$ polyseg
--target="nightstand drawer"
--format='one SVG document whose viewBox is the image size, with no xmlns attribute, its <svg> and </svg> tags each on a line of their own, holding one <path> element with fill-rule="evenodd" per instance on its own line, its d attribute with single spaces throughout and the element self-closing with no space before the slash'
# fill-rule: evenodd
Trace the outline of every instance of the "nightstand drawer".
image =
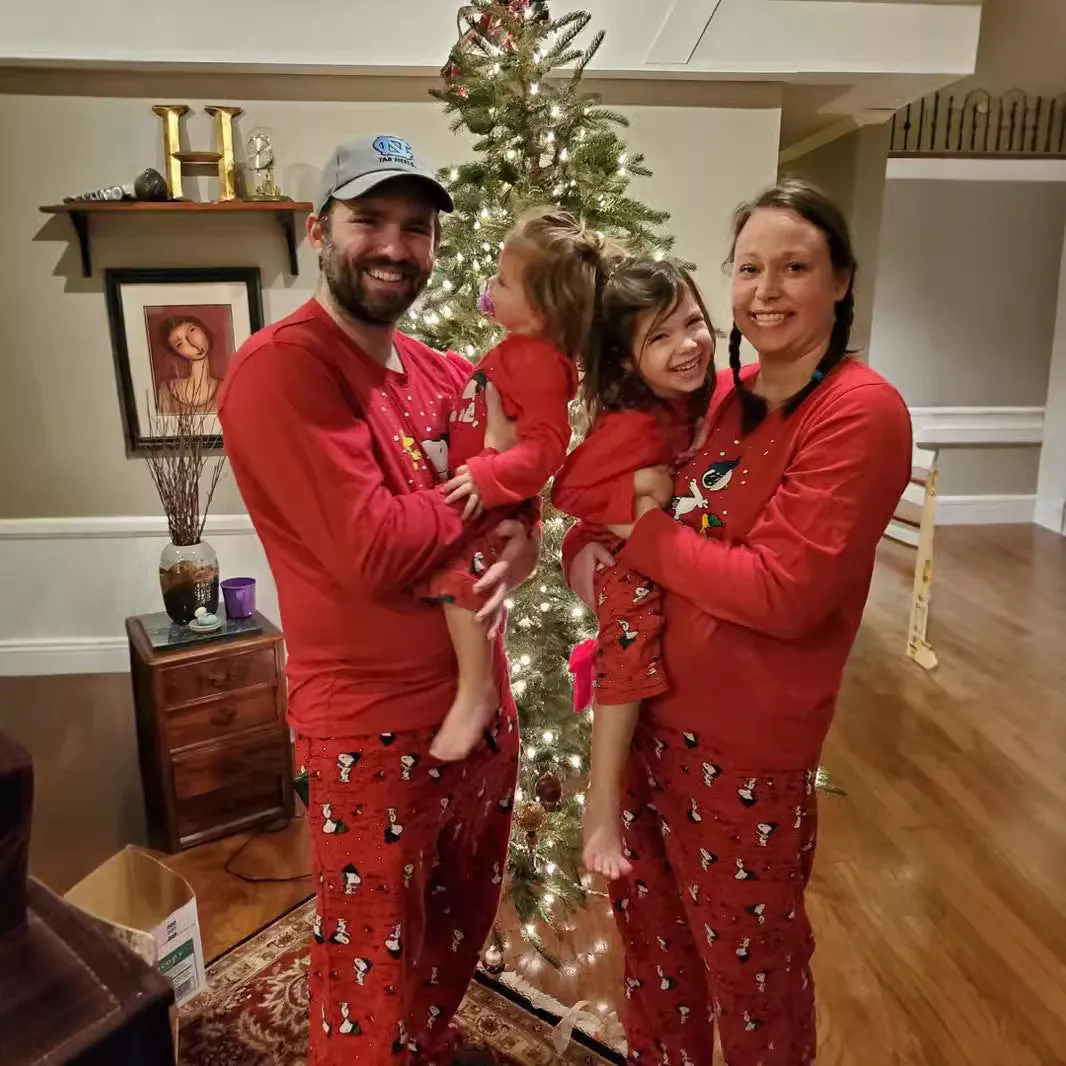
<svg viewBox="0 0 1066 1066">
<path fill-rule="evenodd" d="M 184 844 L 189 837 L 213 828 L 223 828 L 276 811 L 279 818 L 287 805 L 288 782 L 291 776 L 291 758 L 287 729 L 269 728 L 219 743 L 173 754 L 173 769 L 178 833 Z"/>
<path fill-rule="evenodd" d="M 240 832 L 249 827 L 286 819 L 290 816 L 287 806 L 285 785 L 281 777 L 260 777 L 240 788 L 230 787 L 183 799 L 177 807 L 177 829 L 180 847 L 189 848 L 218 837 Z"/>
<path fill-rule="evenodd" d="M 163 714 L 168 749 L 173 751 L 272 724 L 283 724 L 278 709 L 276 688 L 272 685 L 263 685 L 226 694 L 196 703 L 168 707 Z"/>
<path fill-rule="evenodd" d="M 277 672 L 275 655 L 272 650 L 263 649 L 196 662 L 192 662 L 160 670 L 160 681 L 165 704 L 171 707 L 229 691 L 274 682 Z"/>
</svg>

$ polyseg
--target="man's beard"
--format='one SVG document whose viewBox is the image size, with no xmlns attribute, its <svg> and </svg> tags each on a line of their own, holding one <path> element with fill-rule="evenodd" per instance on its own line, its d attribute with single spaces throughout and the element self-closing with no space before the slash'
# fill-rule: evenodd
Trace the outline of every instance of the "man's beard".
<svg viewBox="0 0 1066 1066">
<path fill-rule="evenodd" d="M 421 271 L 412 263 L 400 263 L 379 259 L 360 260 L 354 264 L 338 255 L 332 241 L 326 238 L 320 258 L 321 268 L 336 306 L 356 320 L 375 325 L 393 325 L 405 314 L 425 288 L 430 273 Z M 403 274 L 406 284 L 392 294 L 370 293 L 364 283 L 364 271 L 374 267 L 398 271 Z"/>
</svg>

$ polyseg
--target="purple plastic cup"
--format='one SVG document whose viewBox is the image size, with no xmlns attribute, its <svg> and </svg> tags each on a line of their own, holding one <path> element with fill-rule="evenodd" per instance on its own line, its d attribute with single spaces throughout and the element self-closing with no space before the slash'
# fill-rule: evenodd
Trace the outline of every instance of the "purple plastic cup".
<svg viewBox="0 0 1066 1066">
<path fill-rule="evenodd" d="M 227 617 L 237 619 L 253 617 L 255 610 L 255 578 L 239 577 L 225 580 L 221 583 Z"/>
</svg>

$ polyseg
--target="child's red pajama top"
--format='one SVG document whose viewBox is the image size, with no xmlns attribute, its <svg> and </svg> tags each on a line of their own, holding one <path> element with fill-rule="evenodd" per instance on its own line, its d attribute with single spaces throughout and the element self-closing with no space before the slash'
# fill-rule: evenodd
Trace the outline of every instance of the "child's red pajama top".
<svg viewBox="0 0 1066 1066">
<path fill-rule="evenodd" d="M 911 425 L 908 411 L 897 390 L 866 365 L 850 358 L 831 372 L 792 416 L 773 411 L 750 435 L 742 436 L 740 404 L 728 371 L 720 374 L 708 417 L 711 433 L 704 451 L 685 464 L 677 476 L 673 513 L 656 510 L 640 518 L 617 563 L 646 575 L 666 590 L 663 646 L 670 691 L 646 704 L 651 717 L 672 729 L 697 731 L 740 763 L 783 770 L 815 764 L 830 723 L 845 664 L 862 616 L 871 581 L 875 551 L 911 474 Z M 593 527 L 574 526 L 563 545 L 567 574 L 577 550 L 602 535 Z"/>
<path fill-rule="evenodd" d="M 446 504 L 435 484 L 447 468 L 447 419 L 469 373 L 469 364 L 458 355 L 442 355 L 398 332 L 394 340 L 405 372 L 387 370 L 369 358 L 313 299 L 288 317 L 251 336 L 232 360 L 218 409 L 230 465 L 275 577 L 288 656 L 289 716 L 294 728 L 307 736 L 322 737 L 429 728 L 441 720 L 453 700 L 458 673 L 441 609 L 419 602 L 407 590 L 442 563 L 465 533 L 459 510 Z M 502 641 L 496 647 L 498 676 L 507 678 Z"/>
<path fill-rule="evenodd" d="M 573 362 L 547 341 L 513 334 L 485 354 L 474 373 L 495 385 L 505 414 L 517 422 L 517 445 L 501 453 L 483 451 L 485 427 L 480 419 L 464 420 L 460 409 L 450 428 L 452 470 L 465 463 L 476 483 L 483 504 L 487 509 L 510 505 L 538 497 L 549 479 L 563 463 L 570 440 L 569 404 L 576 394 L 577 374 Z M 471 408 L 484 407 L 474 399 L 470 399 Z"/>
<path fill-rule="evenodd" d="M 681 409 L 673 410 L 664 406 L 663 411 L 625 410 L 608 412 L 599 417 L 585 440 L 570 453 L 554 481 L 552 492 L 553 503 L 559 510 L 581 520 L 602 526 L 626 524 L 632 520 L 634 509 L 634 473 L 639 469 L 672 463 L 676 455 L 687 446 L 691 438 L 691 431 L 682 421 Z"/>
</svg>

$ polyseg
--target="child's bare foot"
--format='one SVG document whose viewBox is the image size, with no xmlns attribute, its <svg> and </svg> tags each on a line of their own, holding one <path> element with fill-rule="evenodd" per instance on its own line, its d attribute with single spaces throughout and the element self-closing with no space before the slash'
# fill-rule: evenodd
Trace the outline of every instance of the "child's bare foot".
<svg viewBox="0 0 1066 1066">
<path fill-rule="evenodd" d="M 430 755 L 441 761 L 458 761 L 469 755 L 490 723 L 498 705 L 498 697 L 494 685 L 479 691 L 472 691 L 461 685 L 457 695 L 429 749 Z"/>
<path fill-rule="evenodd" d="M 592 872 L 598 873 L 610 880 L 616 880 L 631 873 L 633 868 L 623 854 L 620 813 L 616 802 L 591 797 L 583 821 L 583 851 L 582 856 L 585 867 Z"/>
</svg>

